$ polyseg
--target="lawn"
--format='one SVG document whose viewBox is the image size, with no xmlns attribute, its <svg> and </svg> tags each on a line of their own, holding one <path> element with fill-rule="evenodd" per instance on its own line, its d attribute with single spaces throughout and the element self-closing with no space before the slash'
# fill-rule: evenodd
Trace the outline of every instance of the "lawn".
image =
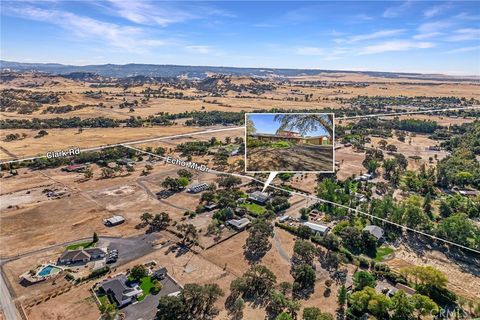
<svg viewBox="0 0 480 320">
<path fill-rule="evenodd" d="M 94 247 L 95 245 L 95 243 L 91 241 L 86 241 L 88 242 L 84 242 L 72 244 L 66 247 L 67 250 L 75 250 L 81 248 L 85 249 L 86 248 Z"/>
<path fill-rule="evenodd" d="M 394 252 L 394 249 L 391 248 L 386 246 L 382 246 L 382 247 L 377 248 L 376 254 L 375 261 L 380 262 L 382 261 L 388 256 Z"/>
<path fill-rule="evenodd" d="M 154 284 L 152 281 L 152 278 L 148 276 L 147 276 L 140 279 L 140 288 L 142 289 L 143 293 L 138 299 L 138 301 L 141 301 L 151 292 L 155 285 Z"/>
<path fill-rule="evenodd" d="M 102 305 L 107 306 L 105 305 L 111 304 L 109 300 L 107 295 L 103 294 L 98 294 L 97 296 L 101 304 Z"/>
<path fill-rule="evenodd" d="M 266 211 L 267 210 L 263 207 L 257 204 L 253 203 L 245 203 L 240 206 L 244 207 L 250 212 L 254 215 L 261 215 L 265 213 Z"/>
</svg>

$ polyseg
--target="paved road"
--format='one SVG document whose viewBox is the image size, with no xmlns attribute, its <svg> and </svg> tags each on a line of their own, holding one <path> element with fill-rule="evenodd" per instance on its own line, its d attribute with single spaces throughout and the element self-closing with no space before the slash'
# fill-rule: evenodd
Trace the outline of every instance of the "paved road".
<svg viewBox="0 0 480 320">
<path fill-rule="evenodd" d="M 6 320 L 15 320 L 20 319 L 20 316 L 16 308 L 9 290 L 7 286 L 3 277 L 3 273 L 0 269 L 0 304 L 4 314 Z"/>
</svg>

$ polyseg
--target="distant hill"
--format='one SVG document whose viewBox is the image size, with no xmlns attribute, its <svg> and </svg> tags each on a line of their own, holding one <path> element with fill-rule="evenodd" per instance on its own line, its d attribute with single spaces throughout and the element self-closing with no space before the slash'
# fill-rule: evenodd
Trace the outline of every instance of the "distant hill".
<svg viewBox="0 0 480 320">
<path fill-rule="evenodd" d="M 247 68 L 229 67 L 203 66 L 162 65 L 150 64 L 128 64 L 122 65 L 110 64 L 78 66 L 53 63 L 23 63 L 0 60 L 0 69 L 5 70 L 23 72 L 42 72 L 50 74 L 64 75 L 69 74 L 76 74 L 81 77 L 80 74 L 84 73 L 89 75 L 96 74 L 103 77 L 111 77 L 120 78 L 140 76 L 159 77 L 177 77 L 181 76 L 191 78 L 198 78 L 202 79 L 213 73 L 218 74 L 236 76 L 267 77 L 280 77 L 309 76 L 317 75 L 321 73 L 347 73 L 364 74 L 377 77 L 398 78 L 434 79 L 447 78 L 447 79 L 452 77 L 439 75 L 425 75 L 417 73 L 400 73 L 365 71 L 351 71 L 308 69 Z"/>
</svg>

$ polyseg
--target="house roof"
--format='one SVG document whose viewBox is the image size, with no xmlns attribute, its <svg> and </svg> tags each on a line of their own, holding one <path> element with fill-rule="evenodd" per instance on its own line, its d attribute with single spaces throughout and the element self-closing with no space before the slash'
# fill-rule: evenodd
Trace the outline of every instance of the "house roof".
<svg viewBox="0 0 480 320">
<path fill-rule="evenodd" d="M 378 239 L 382 238 L 384 234 L 384 230 L 381 228 L 377 226 L 373 225 L 368 225 L 362 230 L 368 232 L 372 235 Z"/>
<path fill-rule="evenodd" d="M 412 288 L 407 286 L 400 283 L 398 283 L 395 285 L 395 289 L 396 288 L 403 291 L 408 294 L 412 295 L 416 293 L 416 290 Z"/>
<path fill-rule="evenodd" d="M 109 222 L 109 223 L 113 224 L 125 221 L 125 218 L 121 216 L 117 215 L 116 215 L 114 216 L 113 216 L 105 220 L 105 222 Z"/>
<path fill-rule="evenodd" d="M 324 233 L 329 230 L 329 227 L 322 225 L 314 223 L 309 222 L 305 222 L 304 225 L 315 231 L 321 232 Z"/>
<path fill-rule="evenodd" d="M 63 253 L 60 257 L 59 260 L 76 261 L 84 260 L 86 259 L 90 259 L 90 254 L 86 252 L 82 249 L 77 249 L 79 250 L 68 250 Z"/>
<path fill-rule="evenodd" d="M 83 250 L 92 256 L 102 255 L 106 254 L 105 250 L 102 248 L 88 248 Z"/>
<path fill-rule="evenodd" d="M 265 202 L 269 199 L 269 195 L 265 193 L 263 193 L 259 191 L 256 191 L 252 193 L 248 196 L 248 199 L 260 202 Z"/>
<path fill-rule="evenodd" d="M 250 220 L 247 218 L 244 218 L 240 219 L 231 219 L 226 222 L 233 226 L 239 229 L 243 228 L 250 224 Z"/>
<path fill-rule="evenodd" d="M 127 278 L 125 275 L 121 275 L 114 278 L 104 281 L 101 286 L 103 290 L 107 293 L 111 294 L 117 303 L 121 304 L 125 299 L 129 297 L 127 293 L 135 291 L 136 289 L 126 286 Z"/>
</svg>

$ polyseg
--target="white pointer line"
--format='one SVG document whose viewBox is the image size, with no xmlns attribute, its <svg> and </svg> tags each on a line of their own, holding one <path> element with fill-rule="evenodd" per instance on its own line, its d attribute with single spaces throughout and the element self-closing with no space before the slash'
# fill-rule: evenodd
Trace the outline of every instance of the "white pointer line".
<svg viewBox="0 0 480 320">
<path fill-rule="evenodd" d="M 369 217 L 369 218 L 378 220 L 412 232 L 417 233 L 430 238 L 436 240 L 443 242 L 450 245 L 456 246 L 463 249 L 480 254 L 480 251 L 471 248 L 430 234 L 424 232 L 416 229 L 399 224 L 383 218 L 379 217 L 373 215 L 354 208 L 349 207 L 345 205 L 334 202 L 298 192 L 292 191 L 279 187 L 273 185 L 269 185 L 270 188 L 276 189 L 282 191 L 287 192 L 293 195 L 297 195 L 303 197 L 333 205 L 339 207 L 344 208 Z M 250 176 L 243 175 L 232 173 L 218 171 L 210 169 L 208 172 L 209 173 L 221 174 L 235 176 L 241 178 L 245 178 L 263 184 L 266 182 Z M 136 148 L 125 145 L 125 147 L 156 157 L 163 159 L 167 157 L 160 156 L 150 152 L 145 151 L 141 149 Z"/>
<path fill-rule="evenodd" d="M 166 136 L 133 141 L 129 142 L 125 142 L 114 144 L 110 144 L 96 147 L 81 149 L 80 152 L 85 152 L 92 151 L 101 150 L 114 147 L 122 146 L 139 144 L 156 141 L 172 139 L 176 138 L 196 135 L 212 133 L 226 131 L 232 131 L 246 128 L 243 126 L 238 127 L 207 130 L 203 131 L 198 131 L 189 133 L 181 134 L 170 136 Z M 42 158 L 47 157 L 44 155 L 40 156 L 37 156 L 0 162 L 0 165 L 5 164 L 20 162 Z"/>
</svg>

